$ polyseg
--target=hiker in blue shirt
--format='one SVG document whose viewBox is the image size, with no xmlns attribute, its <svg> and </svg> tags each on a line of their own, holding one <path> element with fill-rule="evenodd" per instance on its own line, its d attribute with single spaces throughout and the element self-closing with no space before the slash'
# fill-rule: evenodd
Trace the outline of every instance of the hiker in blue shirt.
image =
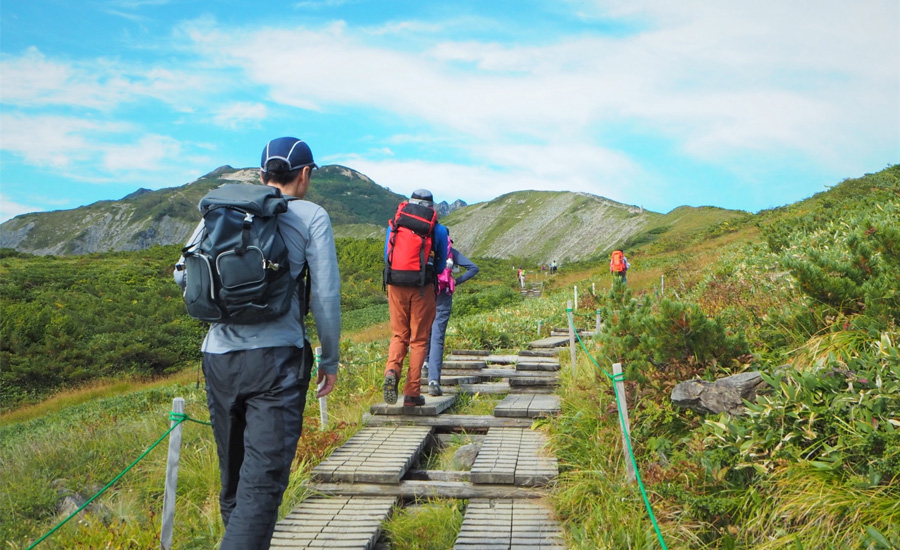
<svg viewBox="0 0 900 550">
<path fill-rule="evenodd" d="M 472 278 L 479 272 L 479 267 L 457 250 L 451 246 L 446 269 L 438 277 L 438 292 L 436 300 L 436 312 L 435 319 L 432 325 L 427 365 L 428 375 L 428 387 L 429 395 L 434 396 L 442 395 L 440 384 L 443 359 L 445 336 L 452 308 L 453 295 L 455 287 Z M 454 278 L 452 272 L 457 266 L 467 270 L 458 277 Z"/>
</svg>

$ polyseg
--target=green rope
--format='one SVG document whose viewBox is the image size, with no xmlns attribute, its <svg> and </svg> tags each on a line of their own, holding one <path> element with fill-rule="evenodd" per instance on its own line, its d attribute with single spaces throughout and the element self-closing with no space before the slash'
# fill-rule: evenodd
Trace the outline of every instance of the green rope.
<svg viewBox="0 0 900 550">
<path fill-rule="evenodd" d="M 194 419 L 185 414 L 171 411 L 169 417 L 171 421 L 175 422 L 167 431 L 132 463 L 121 472 L 111 481 L 66 518 L 29 546 L 26 550 L 31 550 L 55 532 L 71 519 L 87 507 L 91 503 L 100 496 L 139 462 L 170 434 L 176 427 L 186 420 L 196 422 L 202 424 L 211 425 L 211 423 Z"/>
<path fill-rule="evenodd" d="M 636 478 L 645 506 L 647 510 L 653 526 L 663 550 L 668 550 L 664 540 L 651 506 L 643 484 L 640 475 L 629 437 L 625 437 L 626 446 L 635 471 Z M 621 401 L 615 382 L 624 381 L 625 379 L 624 372 L 618 375 L 614 375 L 603 369 L 587 349 L 579 334 L 575 330 L 575 335 L 585 353 L 594 364 L 608 377 L 613 381 L 613 387 L 616 399 L 620 423 L 623 433 L 627 433 Z M 567 308 L 567 312 L 571 313 L 571 309 Z"/>
</svg>

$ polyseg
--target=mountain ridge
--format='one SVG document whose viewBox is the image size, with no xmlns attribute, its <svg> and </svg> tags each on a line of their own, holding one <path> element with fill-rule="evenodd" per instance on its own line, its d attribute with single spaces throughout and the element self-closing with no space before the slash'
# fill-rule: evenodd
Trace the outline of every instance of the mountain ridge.
<svg viewBox="0 0 900 550">
<path fill-rule="evenodd" d="M 523 259 L 541 263 L 579 260 L 602 254 L 660 224 L 668 216 L 587 193 L 564 191 L 539 191 L 527 190 L 508 193 L 489 201 L 469 205 L 460 200 L 435 204 L 440 219 L 450 230 L 456 246 L 470 256 Z M 140 250 L 156 245 L 180 244 L 186 240 L 199 220 L 196 204 L 209 190 L 227 183 L 259 184 L 258 168 L 234 168 L 225 164 L 188 184 L 156 190 L 139 189 L 118 200 L 104 200 L 74 209 L 20 215 L 0 225 L 0 247 L 38 255 L 73 255 L 103 252 Z M 380 238 L 387 222 L 394 215 L 397 205 L 406 198 L 378 184 L 364 174 L 345 166 L 328 164 L 316 171 L 307 199 L 320 205 L 328 211 L 337 237 Z M 681 207 L 688 216 L 694 207 Z M 729 217 L 731 212 L 723 209 L 724 217 Z"/>
</svg>

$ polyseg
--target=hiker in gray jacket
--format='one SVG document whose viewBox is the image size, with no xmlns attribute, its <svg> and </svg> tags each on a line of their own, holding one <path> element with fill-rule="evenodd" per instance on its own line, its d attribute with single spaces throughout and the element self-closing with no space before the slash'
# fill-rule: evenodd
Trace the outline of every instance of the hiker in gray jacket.
<svg viewBox="0 0 900 550">
<path fill-rule="evenodd" d="M 303 415 L 313 362 L 313 355 L 304 324 L 303 288 L 298 284 L 289 312 L 273 320 L 254 324 L 212 323 L 202 345 L 208 405 L 218 452 L 221 478 L 220 509 L 226 530 L 219 550 L 248 550 L 269 548 L 281 501 L 288 484 L 290 469 L 302 429 Z M 311 281 L 310 308 L 315 320 L 322 351 L 318 374 L 318 398 L 333 391 L 337 375 L 340 333 L 340 280 L 330 217 L 322 207 L 304 200 L 289 200 L 287 211 L 278 216 L 278 227 L 287 248 L 291 276 L 297 280 L 307 262 Z M 261 154 L 261 182 L 279 188 L 284 196 L 302 199 L 309 189 L 311 170 L 316 167 L 309 147 L 300 139 L 285 137 L 270 141 Z M 182 271 L 175 271 L 176 282 L 184 288 Z M 200 233 L 202 221 L 193 238 Z"/>
</svg>

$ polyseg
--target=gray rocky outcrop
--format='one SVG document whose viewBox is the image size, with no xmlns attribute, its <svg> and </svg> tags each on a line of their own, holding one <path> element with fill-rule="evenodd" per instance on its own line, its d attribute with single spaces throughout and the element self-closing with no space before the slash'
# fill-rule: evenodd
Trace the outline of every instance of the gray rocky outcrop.
<svg viewBox="0 0 900 550">
<path fill-rule="evenodd" d="M 759 388 L 766 384 L 759 372 L 745 372 L 711 382 L 699 379 L 683 382 L 675 386 L 671 394 L 671 400 L 677 406 L 690 409 L 705 414 L 718 414 L 724 412 L 734 415 L 744 414 L 744 400 L 753 401 Z"/>
</svg>

